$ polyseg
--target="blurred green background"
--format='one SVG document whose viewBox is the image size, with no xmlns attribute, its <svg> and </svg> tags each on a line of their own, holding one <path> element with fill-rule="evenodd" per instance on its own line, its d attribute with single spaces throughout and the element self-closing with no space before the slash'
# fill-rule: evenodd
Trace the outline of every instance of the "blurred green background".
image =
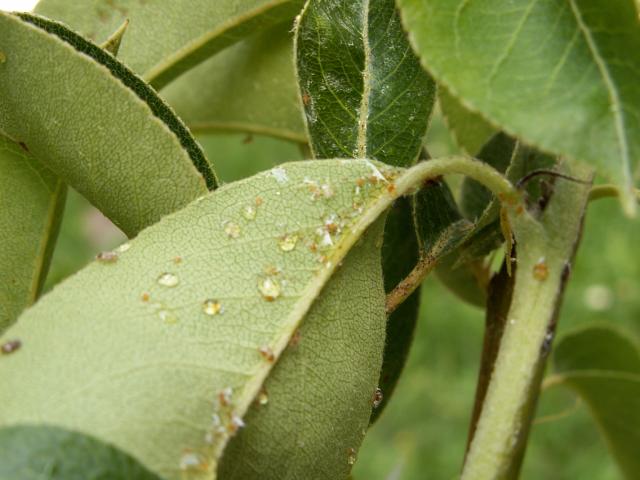
<svg viewBox="0 0 640 480">
<path fill-rule="evenodd" d="M 354 470 L 354 480 L 399 480 L 452 479 L 457 477 L 463 457 L 483 334 L 483 311 L 461 302 L 431 277 L 423 289 L 421 317 L 407 367 L 387 408 L 366 438 Z M 640 329 L 640 256 L 634 252 L 635 243 L 640 236 L 640 220 L 625 219 L 616 200 L 601 200 L 590 205 L 582 244 L 573 270 L 559 324 L 559 334 L 573 327 L 595 321 L 612 322 L 626 327 L 636 335 Z M 584 405 L 576 405 L 574 396 L 560 386 L 543 393 L 538 410 L 538 418 L 569 410 L 563 418 L 536 424 L 533 429 L 522 477 L 526 479 L 578 479 L 607 480 L 621 478 Z M 47 289 L 84 266 L 100 251 L 112 248 L 125 240 L 124 236 L 78 194 L 71 192 L 47 284 Z M 301 159 L 303 155 L 296 145 L 265 137 L 226 134 L 201 136 L 199 140 L 214 163 L 221 179 L 227 182 L 242 178 L 282 162 Z M 433 156 L 456 152 L 442 120 L 436 115 L 426 143 Z"/>
</svg>

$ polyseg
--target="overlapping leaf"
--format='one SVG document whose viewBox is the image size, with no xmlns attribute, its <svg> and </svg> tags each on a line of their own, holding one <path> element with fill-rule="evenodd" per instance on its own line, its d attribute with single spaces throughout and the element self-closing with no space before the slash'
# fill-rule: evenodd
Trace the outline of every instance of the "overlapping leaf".
<svg viewBox="0 0 640 480">
<path fill-rule="evenodd" d="M 302 143 L 307 142 L 302 115 L 302 108 L 295 78 L 292 47 L 291 20 L 259 33 L 227 49 L 188 72 L 165 88 L 162 95 L 194 133 L 206 133 L 223 131 L 236 131 L 265 134 Z"/>
<path fill-rule="evenodd" d="M 127 19 L 131 21 L 120 51 L 122 61 L 155 87 L 160 88 L 190 68 L 207 59 L 214 54 L 259 30 L 294 16 L 302 6 L 302 0 L 191 0 L 187 1 L 163 0 L 150 2 L 138 0 L 86 0 L 82 2 L 72 2 L 65 0 L 42 0 L 36 8 L 36 12 L 51 18 L 63 21 L 89 38 L 101 43 Z"/>
<path fill-rule="evenodd" d="M 50 427 L 23 426 L 0 429 L 0 480 L 41 480 L 45 478 L 52 480 L 83 480 L 112 479 L 161 480 L 157 476 L 149 472 L 134 459 L 115 449 L 90 437 L 78 433 Z"/>
<path fill-rule="evenodd" d="M 628 334 L 610 326 L 601 325 L 584 328 L 572 332 L 562 337 L 554 351 L 554 363 L 556 374 L 551 378 L 554 382 L 563 384 L 577 392 L 589 407 L 607 440 L 614 456 L 627 479 L 637 478 L 640 474 L 640 460 L 637 454 L 637 446 L 640 442 L 640 433 L 637 428 L 640 423 L 640 350 L 635 340 Z"/>
<path fill-rule="evenodd" d="M 330 158 L 334 156 L 366 157 L 401 166 L 411 166 L 420 153 L 434 103 L 435 85 L 420 66 L 408 43 L 392 0 L 363 0 L 351 2 L 309 0 L 298 20 L 295 51 L 297 71 L 311 149 L 316 158 Z M 399 212 L 398 208 L 410 208 L 406 201 L 392 211 L 392 225 L 385 231 L 383 264 L 386 290 L 390 291 L 413 267 L 418 256 L 411 211 Z M 380 383 L 387 400 L 395 387 L 410 346 L 417 318 L 419 291 L 404 306 L 389 317 L 384 364 Z"/>
<path fill-rule="evenodd" d="M 6 60 L 0 64 L 0 131 L 16 141 L 25 144 L 32 154 L 66 182 L 84 195 L 129 235 L 134 235 L 141 229 L 206 192 L 205 178 L 210 188 L 216 187 L 215 177 L 200 148 L 182 123 L 148 86 L 109 54 L 59 24 L 27 15 L 21 17 L 0 13 L 1 49 Z"/>
<path fill-rule="evenodd" d="M 62 214 L 66 195 L 66 187 L 58 178 L 26 152 L 24 148 L 0 135 L 0 219 L 0 244 L 2 248 L 0 259 L 0 276 L 3 280 L 0 284 L 0 334 L 10 325 L 24 309 L 36 300 L 45 279 Z"/>
<path fill-rule="evenodd" d="M 281 478 L 284 470 L 295 476 L 346 478 L 370 417 L 372 398 L 379 376 L 385 330 L 384 300 L 380 262 L 380 222 L 342 261 L 370 223 L 390 205 L 395 197 L 387 191 L 389 170 L 366 161 L 329 161 L 293 163 L 220 189 L 165 218 L 114 253 L 70 278 L 36 304 L 2 338 L 1 343 L 20 340 L 23 348 L 0 358 L 0 425 L 44 424 L 90 435 L 140 460 L 145 467 L 168 478 L 212 478 L 232 433 L 246 421 L 247 427 L 231 442 L 220 468 L 226 478 L 246 478 L 259 465 L 260 478 Z"/>
<path fill-rule="evenodd" d="M 316 158 L 348 157 L 376 159 L 393 165 L 408 166 L 415 162 L 419 154 L 434 102 L 435 87 L 432 81 L 420 66 L 408 43 L 393 2 L 389 0 L 359 0 L 351 2 L 309 0 L 299 20 L 296 36 L 296 63 L 312 150 Z"/>
<path fill-rule="evenodd" d="M 439 105 L 446 123 L 450 130 L 457 144 L 470 155 L 476 155 L 488 140 L 496 133 L 496 129 L 479 115 L 467 109 L 442 86 L 438 93 Z"/>
<path fill-rule="evenodd" d="M 505 130 L 544 150 L 596 165 L 624 189 L 627 211 L 635 211 L 632 187 L 640 156 L 640 27 L 637 9 L 634 0 L 571 0 L 567 2 L 522 0 L 511 1 L 509 6 L 494 1 L 400 0 L 399 6 L 412 43 L 426 67 L 448 90 L 468 107 L 479 112 Z"/>
</svg>

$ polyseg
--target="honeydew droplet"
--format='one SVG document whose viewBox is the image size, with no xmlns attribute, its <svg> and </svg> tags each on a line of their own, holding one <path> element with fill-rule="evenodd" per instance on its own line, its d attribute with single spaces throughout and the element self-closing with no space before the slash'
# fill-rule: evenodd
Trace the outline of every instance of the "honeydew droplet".
<svg viewBox="0 0 640 480">
<path fill-rule="evenodd" d="M 269 400 L 268 394 L 266 390 L 262 389 L 259 393 L 257 399 L 258 403 L 260 406 L 264 406 L 268 404 Z"/>
<path fill-rule="evenodd" d="M 245 219 L 248 220 L 253 220 L 256 218 L 257 212 L 256 208 L 252 205 L 246 205 L 242 210 L 242 214 Z"/>
<path fill-rule="evenodd" d="M 180 461 L 180 469 L 183 471 L 206 470 L 207 466 L 207 462 L 199 453 L 187 451 L 181 456 Z"/>
<path fill-rule="evenodd" d="M 157 280 L 157 284 L 167 287 L 174 287 L 178 285 L 179 281 L 178 277 L 174 274 L 167 272 L 165 272 L 160 275 Z"/>
<path fill-rule="evenodd" d="M 357 459 L 356 452 L 354 448 L 348 448 L 347 451 L 347 461 L 349 465 L 353 465 L 356 463 Z"/>
<path fill-rule="evenodd" d="M 224 225 L 224 231 L 227 236 L 232 239 L 236 239 L 240 237 L 241 233 L 241 229 L 240 226 L 235 223 L 231 222 L 225 222 Z"/>
<path fill-rule="evenodd" d="M 177 323 L 178 322 L 178 318 L 177 317 L 174 313 L 169 310 L 165 309 L 162 309 L 158 311 L 158 315 L 161 320 L 168 324 L 172 325 Z"/>
<path fill-rule="evenodd" d="M 106 251 L 104 252 L 100 252 L 100 253 L 96 255 L 96 260 L 102 263 L 108 264 L 109 263 L 115 263 L 118 259 L 118 255 L 116 252 L 110 251 Z"/>
<path fill-rule="evenodd" d="M 213 316 L 223 313 L 223 308 L 221 304 L 218 300 L 208 299 L 203 302 L 203 310 L 206 315 Z"/>
<path fill-rule="evenodd" d="M 279 246 L 282 251 L 287 252 L 294 250 L 300 237 L 296 234 L 287 234 L 279 240 Z"/>
<path fill-rule="evenodd" d="M 279 184 L 283 184 L 287 182 L 288 182 L 289 179 L 287 174 L 284 168 L 280 167 L 275 168 L 271 170 L 271 175 Z"/>
<path fill-rule="evenodd" d="M 259 291 L 265 300 L 269 301 L 273 301 L 278 298 L 281 294 L 281 287 L 277 280 L 269 276 L 267 276 L 259 279 L 258 287 Z"/>
<path fill-rule="evenodd" d="M 131 248 L 131 244 L 129 243 L 125 243 L 121 245 L 115 250 L 119 253 L 123 253 L 127 251 Z"/>
</svg>

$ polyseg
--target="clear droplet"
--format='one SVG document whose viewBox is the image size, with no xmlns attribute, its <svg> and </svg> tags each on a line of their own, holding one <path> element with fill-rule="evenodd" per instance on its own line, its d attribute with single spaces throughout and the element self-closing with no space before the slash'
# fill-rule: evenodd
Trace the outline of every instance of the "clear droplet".
<svg viewBox="0 0 640 480">
<path fill-rule="evenodd" d="M 262 389 L 259 393 L 257 399 L 259 405 L 264 406 L 268 404 L 269 400 L 268 394 L 266 390 Z"/>
<path fill-rule="evenodd" d="M 249 220 L 253 220 L 256 218 L 257 212 L 256 208 L 252 205 L 246 205 L 242 210 L 242 214 L 245 219 Z"/>
<path fill-rule="evenodd" d="M 100 253 L 96 255 L 96 260 L 97 260 L 101 263 L 115 263 L 118 259 L 118 255 L 116 252 L 110 251 L 106 251 L 104 252 L 100 252 Z"/>
<path fill-rule="evenodd" d="M 217 428 L 221 426 L 221 421 L 220 417 L 217 413 L 213 413 L 215 414 L 212 414 L 212 428 Z"/>
<path fill-rule="evenodd" d="M 241 229 L 240 226 L 235 223 L 231 222 L 225 222 L 224 227 L 224 231 L 227 236 L 232 239 L 236 239 L 240 237 L 241 233 Z"/>
<path fill-rule="evenodd" d="M 14 340 L 8 341 L 3 344 L 0 348 L 0 351 L 4 354 L 10 354 L 15 352 L 21 348 L 22 344 L 21 340 L 16 339 Z"/>
<path fill-rule="evenodd" d="M 157 280 L 157 284 L 167 287 L 174 287 L 178 285 L 179 284 L 179 280 L 177 276 L 176 275 L 171 273 L 165 272 L 160 275 Z"/>
<path fill-rule="evenodd" d="M 210 316 L 214 316 L 223 313 L 223 308 L 221 304 L 218 300 L 208 299 L 203 302 L 203 309 L 204 313 Z"/>
<path fill-rule="evenodd" d="M 289 179 L 287 174 L 284 168 L 280 167 L 275 168 L 271 170 L 271 175 L 279 184 L 283 184 L 287 182 Z"/>
<path fill-rule="evenodd" d="M 279 240 L 279 246 L 282 251 L 287 252 L 294 250 L 300 237 L 296 234 L 287 234 Z"/>
<path fill-rule="evenodd" d="M 131 244 L 129 243 L 125 243 L 116 248 L 116 251 L 119 253 L 123 253 L 127 251 L 131 248 Z"/>
<path fill-rule="evenodd" d="M 348 448 L 347 451 L 347 460 L 349 465 L 353 465 L 356 463 L 357 459 L 356 452 L 354 448 Z"/>
<path fill-rule="evenodd" d="M 382 390 L 378 387 L 374 392 L 372 406 L 373 404 L 373 408 L 378 408 L 381 404 L 384 398 Z"/>
<path fill-rule="evenodd" d="M 180 469 L 183 471 L 187 471 L 200 470 L 198 471 L 206 470 L 207 466 L 206 460 L 199 454 L 195 452 L 188 451 L 184 452 L 180 459 Z"/>
<path fill-rule="evenodd" d="M 281 294 L 281 287 L 278 281 L 270 276 L 268 276 L 259 278 L 258 288 L 260 292 L 264 299 L 271 302 L 278 298 Z"/>
<path fill-rule="evenodd" d="M 162 309 L 158 311 L 158 315 L 160 319 L 166 323 L 171 325 L 176 323 L 178 322 L 178 318 L 177 317 L 174 313 L 169 310 L 165 309 Z"/>
</svg>

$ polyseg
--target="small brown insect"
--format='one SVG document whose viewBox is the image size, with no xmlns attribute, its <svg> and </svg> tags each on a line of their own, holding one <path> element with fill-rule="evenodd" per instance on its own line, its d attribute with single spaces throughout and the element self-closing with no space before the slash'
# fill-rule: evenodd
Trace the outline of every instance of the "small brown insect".
<svg viewBox="0 0 640 480">
<path fill-rule="evenodd" d="M 311 100 L 311 99 L 310 95 L 306 92 L 302 94 L 302 99 L 304 106 L 308 106 L 310 104 Z"/>
<path fill-rule="evenodd" d="M 544 258 L 541 258 L 534 266 L 533 271 L 533 275 L 536 280 L 543 281 L 547 279 L 549 272 L 547 265 Z"/>
<path fill-rule="evenodd" d="M 268 346 L 263 346 L 258 349 L 260 354 L 267 362 L 272 363 L 275 361 L 275 355 L 272 349 Z"/>
<path fill-rule="evenodd" d="M 10 354 L 15 352 L 20 349 L 22 345 L 22 341 L 15 339 L 17 340 L 12 340 L 5 343 L 0 347 L 0 351 L 4 354 Z"/>
<path fill-rule="evenodd" d="M 96 255 L 96 260 L 103 263 L 113 263 L 117 261 L 118 259 L 118 255 L 116 252 L 110 251 L 104 251 L 106 252 L 101 252 Z"/>
<path fill-rule="evenodd" d="M 144 302 L 148 302 L 150 299 L 150 294 L 148 292 L 144 292 L 141 296 L 141 300 Z"/>
<path fill-rule="evenodd" d="M 294 348 L 298 346 L 300 342 L 301 338 L 301 334 L 299 330 L 296 330 L 292 336 L 289 342 L 289 346 Z"/>
</svg>

